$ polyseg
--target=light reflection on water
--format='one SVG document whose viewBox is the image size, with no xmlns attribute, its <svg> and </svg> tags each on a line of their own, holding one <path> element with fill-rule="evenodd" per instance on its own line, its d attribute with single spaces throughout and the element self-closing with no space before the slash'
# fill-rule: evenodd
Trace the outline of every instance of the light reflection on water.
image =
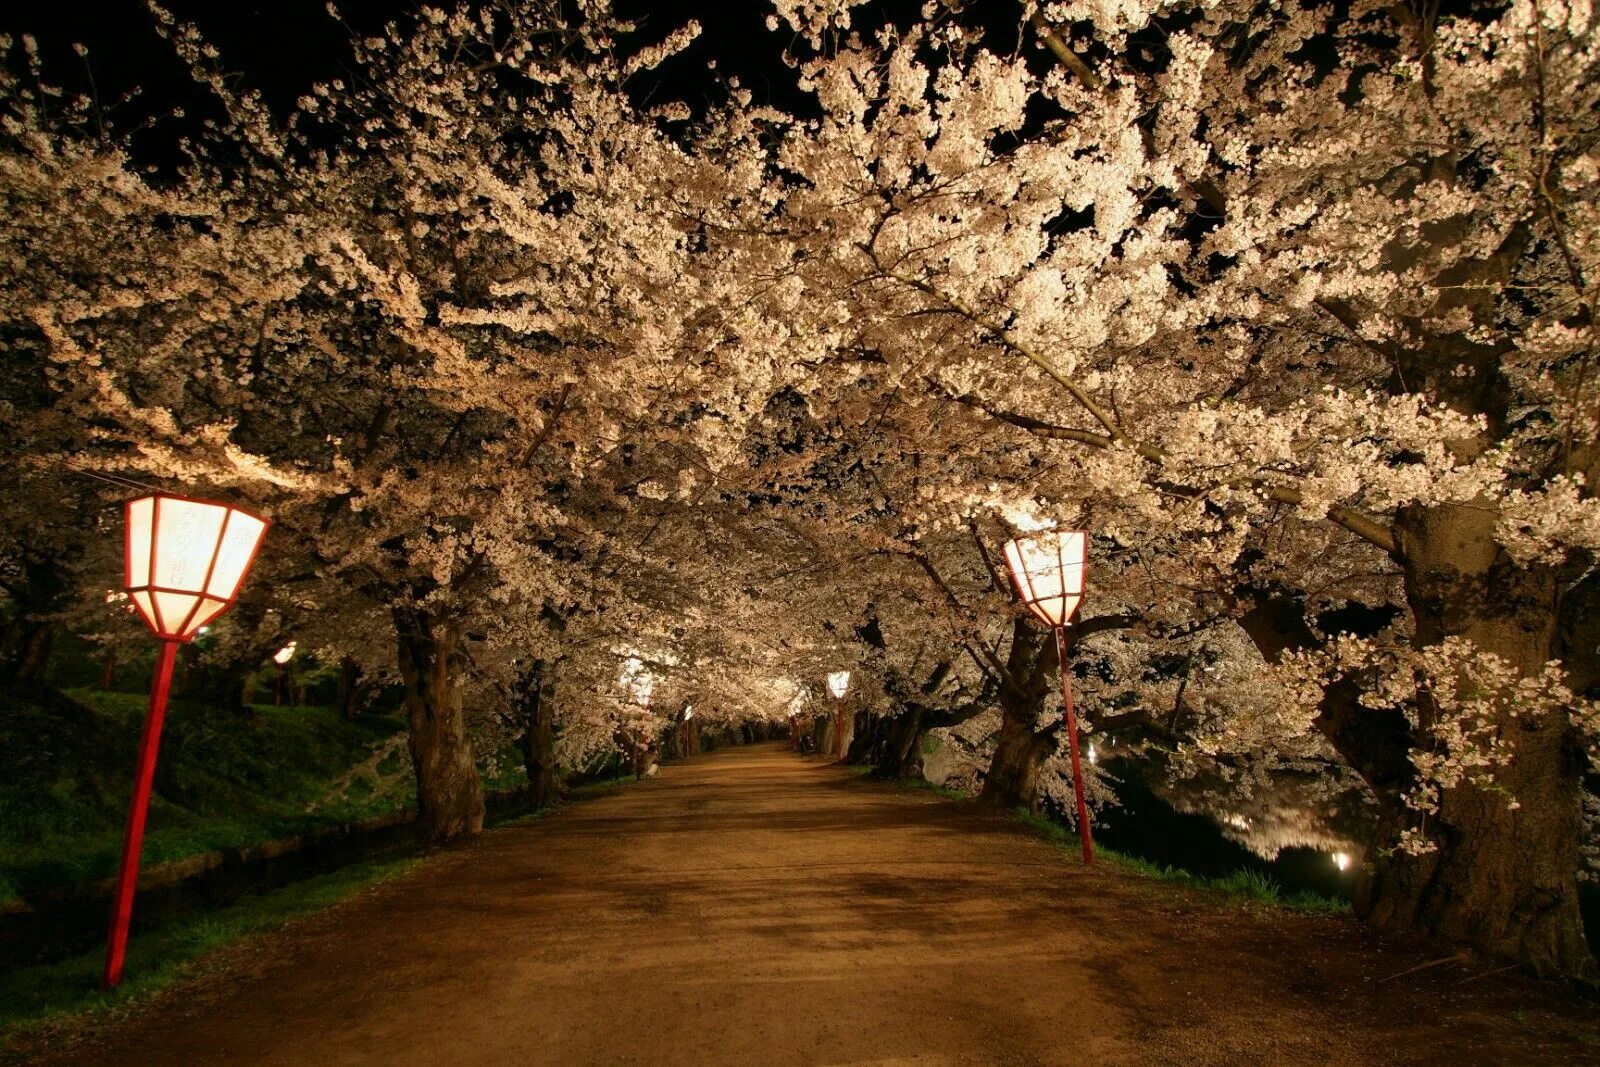
<svg viewBox="0 0 1600 1067">
<path fill-rule="evenodd" d="M 1117 791 L 1123 806 L 1103 812 L 1100 836 L 1108 846 L 1159 864 L 1180 867 L 1205 876 L 1224 876 L 1242 868 L 1265 872 L 1287 890 L 1308 889 L 1331 895 L 1349 895 L 1372 832 L 1372 811 L 1355 790 L 1340 788 L 1327 778 L 1300 772 L 1258 776 L 1244 789 L 1215 775 L 1171 781 L 1162 769 L 1140 761 L 1114 759 L 1101 764 L 1121 780 Z"/>
</svg>

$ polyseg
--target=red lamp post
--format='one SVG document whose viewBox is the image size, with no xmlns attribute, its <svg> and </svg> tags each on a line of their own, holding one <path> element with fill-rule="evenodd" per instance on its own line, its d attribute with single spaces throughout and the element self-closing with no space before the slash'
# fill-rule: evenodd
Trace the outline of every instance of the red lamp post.
<svg viewBox="0 0 1600 1067">
<path fill-rule="evenodd" d="M 693 716 L 693 704 L 686 705 L 681 725 L 681 751 L 684 758 L 688 757 L 690 753 L 690 721 Z"/>
<path fill-rule="evenodd" d="M 232 606 L 268 526 L 264 519 L 225 504 L 158 493 L 126 503 L 125 586 L 132 601 L 161 644 L 142 737 L 114 897 L 103 985 L 109 989 L 120 984 L 146 817 L 160 737 L 178 646 L 192 640 L 204 625 Z"/>
<path fill-rule="evenodd" d="M 836 754 L 839 761 L 844 758 L 843 700 L 848 690 L 851 676 L 850 671 L 830 672 L 826 679 L 828 689 L 835 699 Z"/>
<path fill-rule="evenodd" d="M 1033 616 L 1053 630 L 1056 640 L 1064 703 L 1078 824 L 1084 864 L 1093 863 L 1093 848 L 1084 791 L 1079 752 L 1076 720 L 1067 662 L 1065 627 L 1077 610 L 1083 594 L 1087 536 L 1084 531 L 1057 531 L 1018 538 L 1008 543 L 1005 550 L 1006 561 L 1020 598 Z"/>
</svg>

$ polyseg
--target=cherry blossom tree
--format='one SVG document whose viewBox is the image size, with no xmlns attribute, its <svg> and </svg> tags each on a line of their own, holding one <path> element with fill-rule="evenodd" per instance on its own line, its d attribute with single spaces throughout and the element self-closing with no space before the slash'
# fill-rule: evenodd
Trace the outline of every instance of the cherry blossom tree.
<svg viewBox="0 0 1600 1067">
<path fill-rule="evenodd" d="M 1281 732 L 1314 725 L 1367 780 L 1385 804 L 1380 846 L 1368 857 L 1358 909 L 1376 923 L 1446 935 L 1554 972 L 1588 971 L 1573 879 L 1581 836 L 1579 783 L 1592 677 L 1595 417 L 1587 235 L 1595 208 L 1593 15 L 1585 7 L 1513 5 L 1486 19 L 1442 19 L 1423 9 L 1051 4 L 1025 8 L 1040 55 L 1000 53 L 956 18 L 885 30 L 872 43 L 846 35 L 848 8 L 785 7 L 792 27 L 829 50 L 799 68 L 824 114 L 793 125 L 778 155 L 796 178 L 783 232 L 819 307 L 852 301 L 851 340 L 888 363 L 898 384 L 916 382 L 1045 443 L 1036 495 L 1063 504 L 1100 489 L 1182 525 L 1188 550 L 1232 569 L 1239 616 L 1267 660 L 1286 668 L 1257 676 L 1298 699 Z M 1317 633 L 1313 600 L 1329 593 L 1297 577 L 1324 552 L 1385 578 L 1402 615 L 1372 640 Z"/>
<path fill-rule="evenodd" d="M 1379 809 L 1379 840 L 1364 862 L 1357 910 L 1378 925 L 1445 936 L 1550 973 L 1591 973 L 1576 902 L 1584 776 L 1597 732 L 1600 381 L 1592 371 L 1599 173 L 1594 12 L 1516 0 L 1484 15 L 1441 17 L 1434 6 L 1058 1 L 1019 4 L 1003 35 L 960 4 L 932 4 L 903 24 L 870 3 L 782 0 L 769 22 L 814 110 L 789 115 L 728 82 L 710 103 L 646 102 L 636 79 L 694 42 L 692 24 L 646 47 L 600 2 L 435 8 L 353 43 L 357 76 L 314 86 L 288 116 L 238 87 L 200 34 L 155 9 L 160 25 L 226 117 L 187 140 L 175 172 L 143 171 L 85 103 L 45 89 L 24 48 L 0 87 L 0 329 L 28 362 L 3 380 L 19 466 L 221 490 L 272 515 L 279 612 L 330 654 L 403 680 L 423 832 L 436 840 L 480 829 L 484 810 L 472 739 L 521 742 L 533 791 L 547 799 L 555 772 L 666 734 L 692 702 L 710 721 L 779 720 L 831 669 L 857 671 L 856 757 L 905 774 L 929 729 L 973 735 L 989 802 L 1032 805 L 1061 786 L 1054 644 L 1022 617 L 994 560 L 1019 519 L 1092 530 L 1092 594 L 1070 635 L 1090 730 L 1159 749 L 1175 770 L 1252 774 L 1282 761 L 1358 778 Z M 44 530 L 22 510 L 2 515 L 8 583 L 27 565 L 19 545 L 73 559 L 83 538 Z M 661 692 L 647 710 L 619 681 L 629 660 L 650 663 Z"/>
</svg>

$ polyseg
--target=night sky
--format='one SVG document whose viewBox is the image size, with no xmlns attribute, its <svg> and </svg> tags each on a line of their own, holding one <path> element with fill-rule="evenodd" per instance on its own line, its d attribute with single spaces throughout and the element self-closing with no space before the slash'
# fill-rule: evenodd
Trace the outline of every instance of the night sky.
<svg viewBox="0 0 1600 1067">
<path fill-rule="evenodd" d="M 177 137 L 192 128 L 162 117 L 181 107 L 191 123 L 220 113 L 212 100 L 193 83 L 169 44 L 158 36 L 145 0 L 10 0 L 0 6 L 0 33 L 35 36 L 44 60 L 44 80 L 71 93 L 93 93 L 107 111 L 112 127 L 128 132 L 161 118 L 134 139 L 135 152 L 153 162 L 165 162 Z M 782 54 L 794 39 L 788 27 L 769 32 L 764 23 L 773 10 L 768 0 L 615 0 L 616 12 L 639 23 L 638 45 L 655 42 L 693 18 L 701 23 L 702 33 L 686 52 L 629 82 L 639 102 L 683 101 L 693 106 L 722 98 L 721 81 L 731 77 L 753 93 L 754 101 L 802 114 L 814 113 L 814 101 L 794 88 L 795 72 L 784 64 Z M 346 75 L 351 69 L 348 31 L 328 14 L 326 0 L 252 0 L 164 0 L 179 22 L 194 22 L 221 53 L 223 65 L 246 86 L 258 90 L 281 116 L 315 83 Z M 993 47 L 1007 52 L 1017 46 L 1020 8 L 1013 0 L 978 0 L 965 6 L 961 21 L 988 29 Z M 386 21 L 406 22 L 420 5 L 414 0 L 337 0 L 341 16 L 360 34 L 374 34 Z M 853 26 L 865 35 L 889 20 L 905 26 L 919 17 L 922 0 L 883 0 L 852 12 Z M 74 42 L 88 47 L 87 58 L 74 54 Z M 433 6 L 453 9 L 454 3 L 440 1 Z M 138 99 L 122 101 L 134 89 Z"/>
<path fill-rule="evenodd" d="M 45 80 L 72 93 L 92 92 L 111 113 L 114 126 L 127 130 L 179 106 L 191 117 L 216 111 L 154 28 L 154 20 L 143 0 L 106 0 L 85 4 L 62 0 L 16 0 L 0 6 L 0 33 L 35 36 L 43 56 Z M 718 3 L 713 0 L 627 0 L 616 5 L 619 13 L 640 21 L 639 42 L 654 42 L 691 19 L 699 19 L 703 33 L 689 51 L 634 81 L 641 98 L 699 103 L 718 96 L 718 76 L 737 76 L 760 103 L 803 104 L 804 98 L 792 88 L 793 75 L 778 58 L 792 37 L 787 30 L 769 33 L 764 24 L 771 7 L 755 0 Z M 351 69 L 347 30 L 328 15 L 325 0 L 278 0 L 238 4 L 208 0 L 166 0 L 178 20 L 195 23 L 222 54 L 222 63 L 247 86 L 258 89 L 281 115 L 314 83 L 343 75 Z M 373 33 L 389 20 L 404 20 L 419 6 L 411 0 L 338 0 L 340 14 L 360 33 Z M 144 150 L 159 152 L 160 133 L 143 134 Z M 74 42 L 88 47 L 86 59 L 73 53 Z M 139 99 L 118 103 L 134 89 Z"/>
</svg>

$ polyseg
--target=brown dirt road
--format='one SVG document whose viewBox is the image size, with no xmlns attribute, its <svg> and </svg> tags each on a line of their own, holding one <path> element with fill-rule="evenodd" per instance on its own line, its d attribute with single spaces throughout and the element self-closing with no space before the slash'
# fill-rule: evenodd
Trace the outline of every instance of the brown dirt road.
<svg viewBox="0 0 1600 1067">
<path fill-rule="evenodd" d="M 86 1043 L 56 1062 L 148 1064 L 883 1064 L 1574 1063 L 1592 1051 L 1571 1036 L 1588 1024 L 1571 1008 L 1543 1009 L 1548 988 L 1448 967 L 1389 978 L 1439 952 L 1378 944 L 1350 921 L 1245 907 L 1078 861 L 1005 820 L 762 745 L 701 756 L 544 820 L 498 829 L 259 944 L 247 968 L 204 980 Z"/>
</svg>

